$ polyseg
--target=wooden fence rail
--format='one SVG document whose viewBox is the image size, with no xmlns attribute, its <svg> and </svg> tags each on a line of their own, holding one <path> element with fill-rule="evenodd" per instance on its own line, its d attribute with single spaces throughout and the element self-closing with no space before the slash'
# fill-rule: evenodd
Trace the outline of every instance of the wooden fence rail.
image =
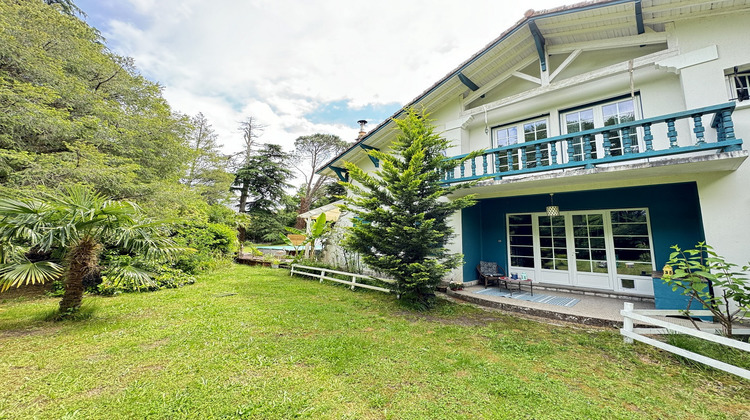
<svg viewBox="0 0 750 420">
<path fill-rule="evenodd" d="M 716 343 L 732 347 L 750 353 L 750 343 L 748 343 L 717 335 L 716 326 L 699 330 L 679 325 L 649 316 L 685 315 L 683 311 L 675 310 L 635 310 L 632 303 L 626 302 L 622 311 L 623 318 L 623 327 L 620 331 L 626 343 L 632 343 L 634 339 L 661 349 L 741 377 L 750 380 L 750 370 L 745 369 L 710 358 L 648 337 L 644 335 L 660 335 L 672 333 L 681 333 Z M 690 315 L 702 316 L 711 315 L 709 310 L 691 310 Z M 750 335 L 750 329 L 734 329 L 733 333 L 739 335 Z M 644 324 L 656 326 L 660 328 L 641 328 L 634 327 L 634 321 Z"/>
<path fill-rule="evenodd" d="M 334 270 L 325 268 L 305 266 L 297 264 L 292 264 L 290 275 L 298 274 L 320 279 L 321 284 L 325 280 L 350 285 L 351 291 L 358 287 L 380 291 L 387 293 L 396 293 L 398 299 L 401 294 L 395 289 L 396 281 L 389 279 L 378 278 L 373 276 L 364 275 Z M 356 279 L 374 280 L 395 286 L 392 289 L 359 282 Z M 329 276 L 331 274 L 336 274 L 348 277 L 352 280 L 346 280 Z"/>
</svg>

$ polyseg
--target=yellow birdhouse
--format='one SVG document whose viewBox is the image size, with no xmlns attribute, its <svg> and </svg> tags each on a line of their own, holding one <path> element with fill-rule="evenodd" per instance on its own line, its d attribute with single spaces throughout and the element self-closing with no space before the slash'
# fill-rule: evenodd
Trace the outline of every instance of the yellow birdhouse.
<svg viewBox="0 0 750 420">
<path fill-rule="evenodd" d="M 665 265 L 663 268 L 663 276 L 670 276 L 674 275 L 674 273 L 673 268 L 669 265 Z"/>
</svg>

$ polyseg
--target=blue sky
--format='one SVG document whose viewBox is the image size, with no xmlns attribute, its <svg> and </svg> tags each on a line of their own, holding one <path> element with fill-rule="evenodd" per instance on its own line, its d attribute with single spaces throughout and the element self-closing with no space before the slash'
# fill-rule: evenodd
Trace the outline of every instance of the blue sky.
<svg viewBox="0 0 750 420">
<path fill-rule="evenodd" d="M 239 151 L 243 142 L 237 126 L 248 116 L 252 116 L 267 127 L 260 141 L 280 144 L 290 151 L 296 137 L 317 133 L 335 134 L 352 141 L 359 130 L 358 120 L 368 120 L 367 129 L 372 129 L 522 18 L 528 8 L 540 10 L 571 3 L 565 0 L 531 0 L 527 2 L 509 2 L 493 0 L 464 0 L 460 2 L 411 1 L 317 0 L 313 3 L 294 0 L 77 0 L 76 4 L 88 15 L 86 20 L 103 34 L 110 49 L 120 55 L 133 57 L 140 73 L 164 86 L 164 95 L 174 110 L 190 115 L 202 112 L 212 124 L 227 152 Z"/>
</svg>

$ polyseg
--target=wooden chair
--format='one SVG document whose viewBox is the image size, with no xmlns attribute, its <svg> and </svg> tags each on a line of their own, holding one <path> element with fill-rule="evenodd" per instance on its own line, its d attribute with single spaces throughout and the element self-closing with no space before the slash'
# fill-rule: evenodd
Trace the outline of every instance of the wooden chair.
<svg viewBox="0 0 750 420">
<path fill-rule="evenodd" d="M 488 284 L 493 282 L 500 286 L 501 281 L 512 296 L 513 291 L 509 286 L 510 284 L 514 284 L 518 286 L 518 290 L 521 291 L 523 286 L 530 286 L 530 293 L 533 297 L 533 283 L 532 279 L 528 278 L 525 280 L 512 278 L 507 276 L 502 268 L 497 263 L 481 261 L 477 266 L 477 270 L 479 274 L 480 280 L 484 281 L 485 288 L 488 287 Z"/>
<path fill-rule="evenodd" d="M 500 281 L 505 281 L 506 275 L 502 268 L 495 262 L 480 261 L 476 268 L 478 272 L 480 280 L 483 280 L 485 288 L 491 283 L 494 283 L 499 285 Z M 507 283 L 506 286 L 507 289 Z"/>
</svg>

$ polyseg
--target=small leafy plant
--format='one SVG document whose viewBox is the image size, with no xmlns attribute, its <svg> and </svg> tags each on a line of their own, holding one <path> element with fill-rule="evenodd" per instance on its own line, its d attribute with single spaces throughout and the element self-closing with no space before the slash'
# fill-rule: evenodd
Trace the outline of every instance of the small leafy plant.
<svg viewBox="0 0 750 420">
<path fill-rule="evenodd" d="M 714 317 L 722 326 L 722 334 L 727 337 L 732 337 L 732 324 L 741 317 L 741 312 L 750 312 L 750 283 L 745 273 L 750 269 L 750 264 L 743 267 L 741 271 L 737 271 L 738 266 L 727 261 L 716 253 L 712 247 L 703 242 L 699 242 L 694 249 L 683 250 L 677 245 L 670 247 L 675 250 L 670 255 L 668 263 L 674 270 L 674 274 L 664 276 L 662 280 L 671 286 L 673 291 L 679 291 L 690 298 L 686 311 L 688 315 L 692 301 L 698 301 L 711 312 Z M 718 295 L 712 293 L 711 286 L 718 287 Z M 736 309 L 731 306 L 732 301 L 736 304 Z M 695 322 L 690 318 L 696 328 Z"/>
<path fill-rule="evenodd" d="M 331 231 L 331 224 L 327 222 L 325 213 L 323 213 L 318 216 L 308 232 L 303 231 L 295 228 L 287 227 L 287 231 L 294 234 L 305 235 L 305 240 L 300 246 L 296 245 L 286 236 L 282 234 L 279 234 L 284 243 L 295 248 L 295 255 L 293 263 L 297 263 L 301 258 L 299 251 L 299 248 L 310 244 L 312 250 L 310 255 L 313 260 L 317 260 L 315 249 L 316 240 L 323 240 Z"/>
<path fill-rule="evenodd" d="M 449 284 L 449 288 L 452 290 L 463 290 L 464 288 L 464 286 L 462 282 L 451 281 Z"/>
</svg>

